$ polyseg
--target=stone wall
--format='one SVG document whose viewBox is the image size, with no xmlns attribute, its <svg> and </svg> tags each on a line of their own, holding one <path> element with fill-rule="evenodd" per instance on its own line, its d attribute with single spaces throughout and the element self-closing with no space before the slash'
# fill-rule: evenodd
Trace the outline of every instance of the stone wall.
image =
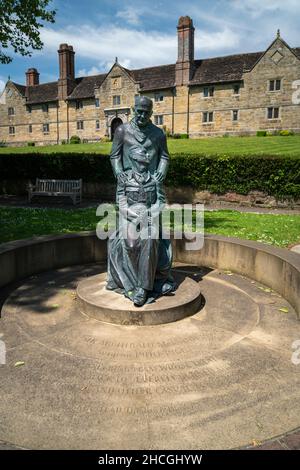
<svg viewBox="0 0 300 470">
<path fill-rule="evenodd" d="M 244 73 L 239 95 L 234 95 L 233 88 L 236 83 L 224 84 L 216 84 L 213 97 L 203 98 L 203 87 L 197 86 L 190 88 L 190 138 L 207 135 L 240 134 L 255 134 L 257 130 L 267 130 L 271 131 L 285 129 L 290 129 L 300 133 L 300 105 L 292 102 L 293 94 L 296 90 L 292 87 L 293 82 L 300 79 L 300 61 L 286 45 L 278 38 L 251 71 Z M 273 106 L 280 107 L 280 114 L 279 119 L 267 119 L 267 108 Z M 281 91 L 269 92 L 269 81 L 275 79 L 281 79 L 282 83 Z M 210 124 L 204 124 L 201 119 L 204 111 L 214 111 L 214 121 Z M 273 60 L 272 56 L 279 50 L 282 58 L 277 65 Z M 239 109 L 239 118 L 238 122 L 233 122 L 232 113 L 234 109 Z"/>
<path fill-rule="evenodd" d="M 300 61 L 281 38 L 277 38 L 255 66 L 250 70 L 244 73 L 240 82 L 211 84 L 214 88 L 214 96 L 206 98 L 203 95 L 204 86 L 178 86 L 173 89 L 148 91 L 142 93 L 153 99 L 153 115 L 162 115 L 164 125 L 170 133 L 189 134 L 191 138 L 229 134 L 236 135 L 256 134 L 257 130 L 273 130 L 290 129 L 300 133 L 300 105 L 292 100 L 294 92 L 293 83 L 300 79 Z M 139 94 L 139 84 L 135 83 L 131 75 L 116 62 L 101 85 L 96 89 L 94 98 L 82 99 L 83 109 L 76 109 L 76 101 L 67 102 L 63 101 L 49 103 L 49 113 L 42 112 L 42 104 L 31 105 L 32 113 L 28 113 L 26 102 L 12 82 L 8 82 L 6 90 L 0 101 L 0 141 L 5 141 L 13 146 L 32 141 L 41 144 L 50 144 L 68 140 L 73 134 L 89 141 L 96 141 L 106 136 L 111 137 L 111 125 L 114 118 L 118 117 L 124 122 L 128 122 L 133 116 L 132 111 L 135 95 Z M 280 108 L 279 119 L 267 119 L 267 108 L 273 106 Z M 282 86 L 280 91 L 269 92 L 269 80 L 281 79 Z M 203 114 L 213 110 L 214 118 L 212 123 L 203 123 Z M 113 95 L 120 95 L 121 101 L 119 105 L 113 104 Z M 156 91 L 163 94 L 163 101 L 154 101 Z M 16 132 L 15 136 L 7 134 L 10 125 L 15 126 Z M 15 107 L 15 116 L 8 117 L 8 107 Z M 239 110 L 239 121 L 233 121 L 233 110 Z M 233 86 L 240 83 L 240 94 L 234 94 Z M 84 130 L 77 129 L 77 121 L 84 121 Z M 43 132 L 43 123 L 49 123 L 49 133 Z M 95 107 L 95 98 L 100 99 L 100 108 Z M 280 54 L 280 60 L 274 60 L 274 54 Z M 100 120 L 100 129 L 96 129 L 96 120 Z M 32 133 L 29 133 L 29 124 L 32 124 Z"/>
<path fill-rule="evenodd" d="M 185 239 L 173 239 L 174 261 L 200 266 L 232 271 L 253 279 L 275 290 L 291 303 L 300 318 L 300 259 L 298 255 L 287 250 L 252 241 L 213 235 L 205 235 L 203 247 L 198 250 L 189 250 Z M 93 231 L 53 236 L 47 236 L 1 244 L 0 249 L 0 289 L 15 281 L 23 279 L 41 272 L 69 266 L 106 261 L 107 257 L 107 240 L 99 240 Z"/>
</svg>

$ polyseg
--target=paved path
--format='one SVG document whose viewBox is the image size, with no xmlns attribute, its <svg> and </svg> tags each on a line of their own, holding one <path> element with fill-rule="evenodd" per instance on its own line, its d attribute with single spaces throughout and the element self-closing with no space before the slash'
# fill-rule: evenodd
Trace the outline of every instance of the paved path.
<svg viewBox="0 0 300 470">
<path fill-rule="evenodd" d="M 292 307 L 278 294 L 254 281 L 227 271 L 205 270 L 178 264 L 176 269 L 198 282 L 206 304 L 195 315 L 174 323 L 149 327 L 123 326 L 99 322 L 80 313 L 75 293 L 77 282 L 100 271 L 99 265 L 67 268 L 34 276 L 26 280 L 12 292 L 3 307 L 0 326 L 7 349 L 7 365 L 1 366 L 0 441 L 7 448 L 16 446 L 31 449 L 179 449 L 286 448 L 299 447 L 300 401 L 300 383 L 299 366 L 292 362 L 293 342 L 300 338 L 300 324 Z M 19 361 L 25 363 L 16 367 Z"/>
</svg>

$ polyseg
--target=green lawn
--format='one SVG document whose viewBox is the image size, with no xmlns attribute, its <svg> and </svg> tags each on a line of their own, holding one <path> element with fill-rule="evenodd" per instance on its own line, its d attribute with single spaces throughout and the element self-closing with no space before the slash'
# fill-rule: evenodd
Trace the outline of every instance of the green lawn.
<svg viewBox="0 0 300 470">
<path fill-rule="evenodd" d="M 40 235 L 65 233 L 88 230 L 94 230 L 99 219 L 95 214 L 96 208 L 67 210 L 59 209 L 10 208 L 0 207 L 0 243 L 18 239 L 22 239 Z M 287 247 L 300 241 L 300 215 L 277 215 L 246 213 L 230 210 L 205 212 L 205 232 L 255 240 L 283 247 Z"/>
<path fill-rule="evenodd" d="M 178 153 L 186 153 L 195 154 L 199 153 L 214 154 L 239 155 L 263 154 L 270 155 L 281 155 L 300 156 L 300 134 L 295 136 L 249 137 L 229 137 L 225 138 L 221 137 L 197 139 L 168 139 L 168 146 L 171 154 Z M 0 153 L 22 153 L 43 152 L 47 153 L 56 152 L 95 152 L 105 154 L 109 154 L 111 147 L 111 143 L 100 143 L 71 145 L 57 145 L 41 147 L 10 147 L 0 148 Z"/>
</svg>

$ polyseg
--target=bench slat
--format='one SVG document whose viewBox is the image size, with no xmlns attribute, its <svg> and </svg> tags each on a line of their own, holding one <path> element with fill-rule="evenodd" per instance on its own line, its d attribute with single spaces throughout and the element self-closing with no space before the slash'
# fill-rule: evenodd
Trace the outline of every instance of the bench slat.
<svg viewBox="0 0 300 470">
<path fill-rule="evenodd" d="M 35 188 L 34 190 L 30 190 L 29 195 L 30 202 L 32 198 L 35 195 L 64 196 L 62 195 L 68 196 L 72 198 L 74 205 L 77 202 L 81 202 L 82 194 L 82 180 L 67 180 L 45 179 L 41 179 L 37 178 Z"/>
</svg>

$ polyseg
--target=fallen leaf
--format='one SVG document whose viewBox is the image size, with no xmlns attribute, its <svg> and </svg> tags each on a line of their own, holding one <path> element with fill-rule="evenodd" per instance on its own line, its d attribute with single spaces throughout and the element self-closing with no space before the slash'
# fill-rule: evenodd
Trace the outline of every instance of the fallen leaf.
<svg viewBox="0 0 300 470">
<path fill-rule="evenodd" d="M 251 441 L 251 444 L 255 447 L 256 447 L 261 445 L 261 442 L 254 439 Z"/>
<path fill-rule="evenodd" d="M 14 365 L 14 367 L 19 367 L 25 365 L 25 362 L 21 361 L 17 361 Z"/>
<path fill-rule="evenodd" d="M 289 309 L 285 307 L 283 307 L 279 309 L 280 312 L 287 313 L 289 312 Z"/>
</svg>

